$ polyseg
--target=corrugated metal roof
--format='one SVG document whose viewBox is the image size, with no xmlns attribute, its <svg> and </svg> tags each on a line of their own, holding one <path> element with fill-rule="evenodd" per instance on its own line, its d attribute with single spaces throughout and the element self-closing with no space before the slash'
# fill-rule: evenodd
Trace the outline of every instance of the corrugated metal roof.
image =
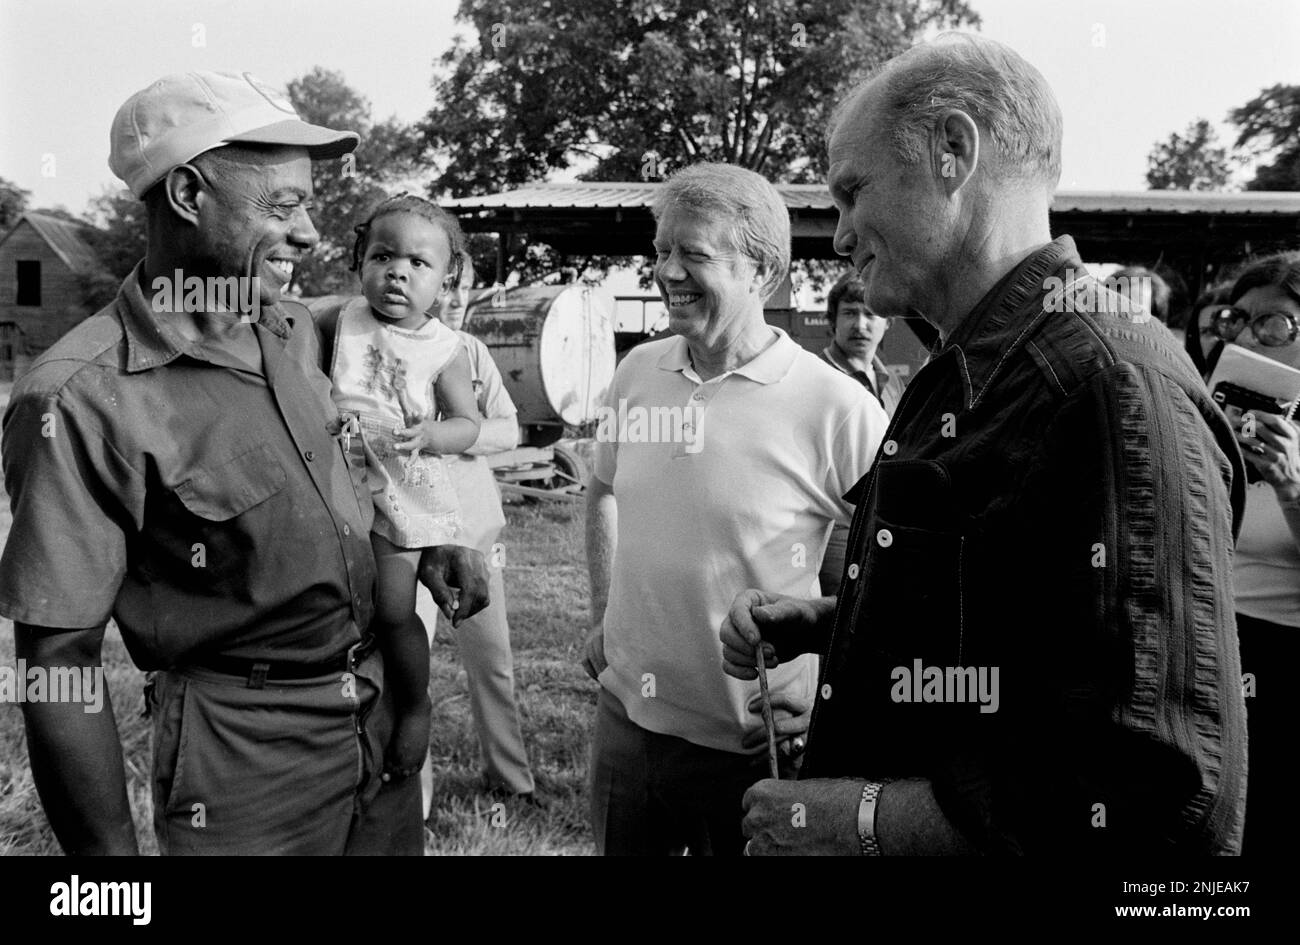
<svg viewBox="0 0 1300 945">
<path fill-rule="evenodd" d="M 1215 193 L 1163 190 L 1159 191 L 1057 191 L 1051 209 L 1056 212 L 1169 213 L 1209 213 L 1263 215 L 1300 215 L 1300 192 L 1261 192 Z"/>
<path fill-rule="evenodd" d="M 1126 213 L 1207 213 L 1300 215 L 1300 193 L 1261 192 L 1217 193 L 1174 191 L 1065 191 L 1057 191 L 1051 209 L 1055 212 Z M 465 211 L 504 209 L 545 209 L 570 210 L 586 208 L 609 209 L 649 207 L 657 182 L 578 182 L 574 183 L 536 183 L 498 194 L 442 201 L 445 206 Z M 791 210 L 833 211 L 834 205 L 825 187 L 819 184 L 778 184 L 777 188 Z"/>
<path fill-rule="evenodd" d="M 81 237 L 82 226 L 58 218 L 35 212 L 27 212 L 21 218 L 28 221 L 38 233 L 63 261 L 75 272 L 90 272 L 102 267 L 95 254 Z"/>
<path fill-rule="evenodd" d="M 467 210 L 492 209 L 564 209 L 597 208 L 601 209 L 648 208 L 656 189 L 661 185 L 657 182 L 580 182 L 576 183 L 538 183 L 497 194 L 441 201 L 444 206 Z M 833 203 L 824 186 L 815 184 L 777 186 L 791 209 L 817 208 L 833 208 Z"/>
</svg>

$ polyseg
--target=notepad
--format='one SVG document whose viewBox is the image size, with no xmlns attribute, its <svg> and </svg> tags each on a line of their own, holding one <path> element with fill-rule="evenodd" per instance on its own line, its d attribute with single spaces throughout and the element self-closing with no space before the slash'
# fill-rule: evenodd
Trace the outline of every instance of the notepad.
<svg viewBox="0 0 1300 945">
<path fill-rule="evenodd" d="M 1255 410 L 1281 414 L 1289 418 L 1294 416 L 1300 401 L 1300 371 L 1238 345 L 1230 343 L 1225 346 L 1208 383 L 1212 397 L 1221 408 L 1235 406 L 1243 410 Z"/>
</svg>

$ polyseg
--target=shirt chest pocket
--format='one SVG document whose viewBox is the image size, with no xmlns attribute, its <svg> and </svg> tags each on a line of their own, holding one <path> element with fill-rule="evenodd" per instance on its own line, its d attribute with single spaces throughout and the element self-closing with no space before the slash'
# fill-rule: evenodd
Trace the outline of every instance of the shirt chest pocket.
<svg viewBox="0 0 1300 945">
<path fill-rule="evenodd" d="M 231 460 L 200 470 L 176 487 L 175 494 L 188 511 L 206 521 L 217 523 L 227 522 L 269 499 L 283 488 L 286 478 L 283 468 L 272 450 L 267 445 L 258 445 Z"/>
<path fill-rule="evenodd" d="M 947 473 L 940 464 L 927 461 L 885 462 L 879 464 L 875 489 L 875 512 L 864 541 L 862 570 L 868 584 L 859 615 L 872 651 L 910 669 L 918 658 L 924 666 L 960 666 L 964 655 L 964 620 L 963 601 L 966 543 Z"/>
<path fill-rule="evenodd" d="M 283 529 L 289 524 L 273 505 L 283 499 L 286 476 L 283 466 L 271 448 L 262 443 L 231 459 L 202 468 L 175 487 L 172 494 L 183 510 L 169 525 L 169 530 L 181 540 L 182 552 L 189 554 L 189 565 L 197 575 L 217 584 L 230 577 L 252 573 L 253 569 L 272 566 L 274 553 L 272 546 L 283 538 Z"/>
</svg>

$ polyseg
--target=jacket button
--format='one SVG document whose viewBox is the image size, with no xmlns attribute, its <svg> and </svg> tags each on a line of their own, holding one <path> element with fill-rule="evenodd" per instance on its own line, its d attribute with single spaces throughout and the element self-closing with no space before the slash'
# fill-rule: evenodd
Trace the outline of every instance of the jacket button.
<svg viewBox="0 0 1300 945">
<path fill-rule="evenodd" d="M 345 536 L 350 535 L 350 526 L 346 522 L 343 526 L 343 532 Z"/>
<path fill-rule="evenodd" d="M 855 563 L 849 565 L 847 572 L 847 577 L 851 580 L 855 580 L 858 576 L 860 572 L 859 565 Z"/>
<path fill-rule="evenodd" d="M 308 450 L 304 454 L 307 461 L 310 462 L 314 460 L 314 451 Z"/>
<path fill-rule="evenodd" d="M 876 535 L 876 539 L 880 547 L 887 548 L 891 546 L 893 541 L 893 536 L 889 529 L 881 528 Z"/>
<path fill-rule="evenodd" d="M 820 689 L 822 700 L 829 700 L 832 693 L 832 688 L 830 684 L 826 682 Z"/>
<path fill-rule="evenodd" d="M 891 439 L 884 442 L 882 449 L 885 455 L 892 456 L 897 453 L 898 447 L 897 442 Z"/>
</svg>

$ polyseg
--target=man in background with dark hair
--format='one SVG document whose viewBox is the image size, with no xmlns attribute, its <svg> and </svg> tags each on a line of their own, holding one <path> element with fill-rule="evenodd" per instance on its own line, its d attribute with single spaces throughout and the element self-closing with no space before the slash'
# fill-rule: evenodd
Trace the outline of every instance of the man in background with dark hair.
<svg viewBox="0 0 1300 945">
<path fill-rule="evenodd" d="M 896 375 L 888 371 L 876 353 L 890 325 L 890 318 L 873 313 L 864 302 L 864 288 L 856 274 L 847 273 L 829 291 L 827 302 L 827 316 L 830 323 L 832 342 L 821 352 L 821 358 L 836 369 L 862 384 L 881 404 L 887 415 L 892 416 L 903 393 L 904 384 Z"/>
</svg>

